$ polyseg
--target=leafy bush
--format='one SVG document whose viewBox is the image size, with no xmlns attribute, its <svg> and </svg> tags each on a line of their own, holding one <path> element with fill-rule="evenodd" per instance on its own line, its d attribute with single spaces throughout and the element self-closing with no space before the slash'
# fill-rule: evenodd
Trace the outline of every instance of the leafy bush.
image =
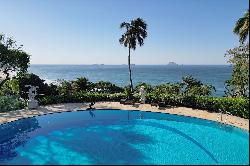
<svg viewBox="0 0 250 166">
<path fill-rule="evenodd" d="M 158 102 L 165 102 L 167 106 L 168 105 L 173 106 L 181 106 L 194 108 L 206 110 L 213 112 L 220 112 L 227 113 L 244 118 L 250 119 L 249 118 L 249 99 L 247 98 L 236 98 L 218 97 L 200 96 L 196 96 L 182 95 L 184 96 L 176 95 L 156 95 L 151 93 L 146 96 L 147 100 L 147 103 Z"/>
<path fill-rule="evenodd" d="M 11 37 L 7 37 L 7 39 L 4 34 L 0 34 L 0 70 L 5 76 L 5 78 L 1 78 L 0 81 L 0 88 L 7 81 L 11 79 L 10 72 L 25 73 L 27 70 L 29 66 L 30 59 L 30 55 L 29 55 L 21 48 L 23 47 L 22 45 L 18 46 L 15 40 L 14 41 Z"/>
<path fill-rule="evenodd" d="M 155 93 L 146 93 L 146 103 L 154 103 L 165 102 L 166 105 L 173 106 L 181 106 L 199 109 L 207 110 L 213 112 L 218 112 L 229 113 L 233 115 L 245 118 L 249 118 L 249 100 L 246 98 L 237 98 L 217 97 L 199 96 L 181 95 L 177 95 L 161 94 L 159 95 Z M 45 96 L 39 99 L 39 103 L 42 105 L 51 104 L 61 103 L 76 102 L 109 101 L 119 101 L 128 96 L 124 93 L 116 93 L 112 94 L 108 93 L 88 92 L 85 92 L 76 92 L 69 95 Z M 140 96 L 137 92 L 134 95 L 134 101 L 139 102 Z"/>
<path fill-rule="evenodd" d="M 88 80 L 88 79 L 84 77 L 79 77 L 81 78 L 78 78 L 75 80 L 68 83 L 71 83 L 72 87 L 72 90 L 77 91 L 86 91 L 90 88 L 90 84 L 91 84 Z"/>
<path fill-rule="evenodd" d="M 153 86 L 149 84 L 143 82 L 139 82 L 135 87 L 135 92 L 139 93 L 141 86 L 144 86 L 144 88 L 147 93 L 149 93 L 153 91 Z"/>
<path fill-rule="evenodd" d="M 81 77 L 74 81 L 65 81 L 60 84 L 57 88 L 59 94 L 65 95 L 66 94 L 68 95 L 73 94 L 77 92 L 90 92 L 107 93 L 119 93 L 124 92 L 124 90 L 123 88 L 109 82 L 102 81 L 96 82 L 98 83 L 89 82 L 87 78 Z"/>
<path fill-rule="evenodd" d="M 122 87 L 116 86 L 117 85 L 111 83 L 111 82 L 100 81 L 96 83 L 92 83 L 91 90 L 91 91 L 103 93 L 119 93 L 124 92 L 124 89 Z"/>
<path fill-rule="evenodd" d="M 249 44 L 241 44 L 240 46 L 232 49 L 229 49 L 225 55 L 229 57 L 229 61 L 228 61 L 232 66 L 233 69 L 231 79 L 226 81 L 225 83 L 226 85 L 226 90 L 225 92 L 226 96 L 233 97 L 249 97 Z"/>
<path fill-rule="evenodd" d="M 120 101 L 121 99 L 126 97 L 127 96 L 123 93 L 116 93 L 112 94 L 106 93 L 88 92 L 78 92 L 68 95 L 47 96 L 45 96 L 39 99 L 39 104 L 43 105 L 60 103 L 77 102 L 85 102 L 110 101 Z"/>
<path fill-rule="evenodd" d="M 19 88 L 19 92 L 21 97 L 25 99 L 28 99 L 28 95 L 27 93 L 29 89 L 30 88 L 26 87 L 24 86 L 27 85 L 38 86 L 39 87 L 37 91 L 39 93 L 37 94 L 51 95 L 53 94 L 51 90 L 48 88 L 48 84 L 44 83 L 45 80 L 43 80 L 36 75 L 32 73 L 30 74 L 26 73 L 28 74 L 23 74 L 18 76 L 16 79 L 18 80 Z M 39 95 L 38 97 L 40 97 Z"/>
<path fill-rule="evenodd" d="M 194 107 L 213 111 L 213 112 L 217 112 L 221 111 L 224 113 L 228 112 L 229 113 L 235 116 L 237 116 L 250 119 L 249 118 L 249 99 L 245 98 L 237 98 L 219 97 L 195 97 L 195 103 L 196 103 Z"/>
<path fill-rule="evenodd" d="M 19 95 L 19 86 L 18 81 L 17 79 L 13 79 L 11 80 L 7 80 L 2 86 L 0 90 L 0 95 L 4 96 L 7 95 L 15 95 L 15 96 Z"/>
<path fill-rule="evenodd" d="M 197 96 L 206 96 L 211 95 L 213 91 L 216 91 L 215 87 L 211 85 L 206 85 L 204 84 L 200 81 L 196 79 L 191 76 L 186 76 L 182 78 L 181 87 L 182 85 L 182 93 L 186 95 L 193 96 L 193 95 Z"/>
<path fill-rule="evenodd" d="M 9 111 L 21 109 L 25 107 L 25 102 L 19 99 L 18 97 L 14 96 L 0 96 L 0 112 L 4 112 Z"/>
<path fill-rule="evenodd" d="M 207 96 L 211 95 L 214 90 L 215 92 L 215 88 L 211 85 L 204 84 L 200 81 L 196 79 L 191 76 L 187 76 L 182 78 L 182 82 L 178 83 L 167 83 L 154 86 L 144 83 L 140 83 L 136 86 L 135 90 L 138 94 L 140 86 L 144 86 L 147 93 L 152 93 L 152 95 L 160 96 L 162 95 L 173 96 L 171 95 L 180 96 Z"/>
<path fill-rule="evenodd" d="M 181 94 L 181 89 L 182 87 L 180 83 L 165 83 L 167 84 L 163 84 L 155 86 L 154 91 L 153 89 L 154 93 L 155 93 L 159 95 L 161 94 L 165 94 L 174 95 Z"/>
<path fill-rule="evenodd" d="M 23 108 L 25 103 L 17 98 L 19 97 L 11 97 L 8 95 L 14 95 L 20 93 L 22 98 L 28 98 L 25 92 L 29 91 L 23 86 L 28 85 L 39 86 L 38 93 L 45 95 L 40 95 L 37 99 L 41 105 L 61 103 L 78 102 L 107 101 L 119 101 L 129 96 L 129 87 L 121 88 L 109 82 L 99 81 L 101 82 L 95 83 L 90 82 L 85 78 L 80 78 L 75 81 L 63 81 L 60 85 L 46 84 L 37 75 L 31 74 L 26 74 L 8 81 L 7 81 L 1 90 L 0 94 L 8 96 L 0 96 L 0 111 L 5 111 Z M 245 98 L 210 97 L 209 95 L 213 89 L 213 86 L 203 84 L 199 81 L 190 76 L 183 78 L 183 83 L 170 83 L 154 86 L 144 83 L 140 83 L 136 86 L 135 91 L 131 96 L 136 103 L 140 101 L 139 88 L 143 85 L 146 90 L 146 103 L 156 103 L 163 102 L 167 105 L 172 106 L 181 106 L 194 108 L 207 110 L 213 112 L 221 112 L 225 113 L 228 112 L 233 115 L 245 118 L 249 118 L 249 100 Z M 100 90 L 97 92 L 92 90 L 95 88 Z"/>
<path fill-rule="evenodd" d="M 58 89 L 58 86 L 53 84 L 50 84 L 47 86 L 46 87 L 45 95 L 52 95 L 53 96 L 61 94 L 60 93 Z"/>
<path fill-rule="evenodd" d="M 73 93 L 73 88 L 71 83 L 68 81 L 63 81 L 57 88 L 58 91 L 60 95 L 65 96 L 66 94 L 66 96 L 71 94 L 72 91 Z"/>
</svg>

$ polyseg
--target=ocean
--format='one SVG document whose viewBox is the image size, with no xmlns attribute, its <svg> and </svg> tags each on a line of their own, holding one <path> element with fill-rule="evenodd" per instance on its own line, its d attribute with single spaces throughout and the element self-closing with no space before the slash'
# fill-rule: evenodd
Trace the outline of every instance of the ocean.
<svg viewBox="0 0 250 166">
<path fill-rule="evenodd" d="M 134 85 L 139 82 L 145 82 L 154 85 L 170 82 L 173 83 L 181 81 L 182 77 L 187 75 L 191 75 L 204 83 L 213 85 L 216 89 L 216 92 L 213 93 L 213 96 L 223 96 L 225 88 L 225 81 L 231 78 L 232 68 L 228 65 L 176 65 L 178 66 L 172 65 L 132 65 L 132 76 Z M 95 82 L 102 81 L 109 81 L 117 85 L 122 86 L 129 85 L 128 65 L 31 65 L 28 70 L 30 72 L 38 75 L 48 83 L 50 83 L 59 79 L 69 80 L 73 80 L 80 77 L 85 77 L 89 79 L 89 81 Z"/>
</svg>

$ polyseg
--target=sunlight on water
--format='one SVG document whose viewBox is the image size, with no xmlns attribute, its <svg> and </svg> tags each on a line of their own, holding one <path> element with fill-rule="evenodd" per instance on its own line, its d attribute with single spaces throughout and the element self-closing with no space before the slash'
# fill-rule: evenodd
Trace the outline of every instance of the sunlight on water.
<svg viewBox="0 0 250 166">
<path fill-rule="evenodd" d="M 15 164 L 19 163 L 28 164 L 249 164 L 249 133 L 230 126 L 221 126 L 216 123 L 199 119 L 166 114 L 143 112 L 144 119 L 139 119 L 141 112 L 137 111 L 120 111 L 116 110 L 108 111 L 100 111 L 94 110 L 95 117 L 90 116 L 88 111 L 65 113 L 49 115 L 22 120 L 1 126 L 2 133 L 10 127 L 17 125 L 24 128 L 22 133 L 11 133 L 0 142 L 1 151 L 0 164 Z M 32 127 L 36 130 L 29 130 L 28 126 L 34 124 L 39 124 Z M 54 123 L 45 123 L 49 120 Z"/>
</svg>

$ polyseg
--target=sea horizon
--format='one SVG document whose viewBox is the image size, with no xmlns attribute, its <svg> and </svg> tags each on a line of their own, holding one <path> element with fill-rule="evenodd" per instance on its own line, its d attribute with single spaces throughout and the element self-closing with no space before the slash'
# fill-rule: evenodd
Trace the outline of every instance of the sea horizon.
<svg viewBox="0 0 250 166">
<path fill-rule="evenodd" d="M 96 63 L 90 64 L 48 64 L 50 63 L 46 64 L 45 63 L 43 64 L 30 64 L 30 66 L 33 65 L 88 65 L 86 66 L 91 65 L 101 65 L 114 66 L 125 65 L 129 65 L 127 64 L 106 64 L 98 63 L 94 64 Z M 191 66 L 232 66 L 229 64 L 178 64 L 175 66 L 182 66 L 180 65 Z M 131 63 L 131 65 L 150 66 L 174 66 L 176 65 L 162 64 L 137 64 Z"/>
<path fill-rule="evenodd" d="M 137 64 L 131 66 L 132 70 L 132 78 L 135 85 L 140 82 L 144 82 L 153 85 L 157 85 L 167 83 L 172 83 L 181 82 L 182 77 L 190 75 L 206 84 L 211 84 L 216 88 L 216 92 L 213 93 L 213 95 L 218 96 L 223 96 L 225 89 L 225 81 L 230 79 L 231 75 L 232 69 L 230 65 L 135 65 Z M 55 64 L 57 65 L 49 64 L 33 64 L 29 67 L 28 71 L 37 75 L 41 78 L 47 83 L 53 83 L 59 80 L 64 80 L 69 81 L 74 80 L 81 77 L 86 77 L 90 82 L 107 81 L 113 83 L 119 86 L 125 86 L 129 84 L 128 69 L 128 65 L 121 65 L 83 64 Z"/>
</svg>

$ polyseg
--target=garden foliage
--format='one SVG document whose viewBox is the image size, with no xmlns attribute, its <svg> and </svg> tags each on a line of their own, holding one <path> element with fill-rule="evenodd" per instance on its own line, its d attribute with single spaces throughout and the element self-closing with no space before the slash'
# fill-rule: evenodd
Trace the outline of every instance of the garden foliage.
<svg viewBox="0 0 250 166">
<path fill-rule="evenodd" d="M 24 85 L 31 85 L 39 87 L 38 93 L 41 94 L 37 98 L 40 104 L 43 105 L 60 103 L 83 102 L 111 101 L 115 101 L 119 102 L 120 100 L 128 97 L 129 87 L 120 87 L 108 82 L 101 81 L 96 83 L 91 82 L 86 78 L 78 78 L 77 80 L 69 81 L 63 81 L 60 85 L 46 84 L 45 81 L 34 74 L 26 74 L 14 78 L 14 79 L 7 81 L 1 90 L 1 95 L 6 95 L 1 97 L 0 107 L 1 111 L 5 111 L 22 108 L 25 106 L 24 102 L 17 97 L 5 97 L 11 94 L 22 97 L 22 99 L 27 99 L 27 90 Z M 182 81 L 178 83 L 167 83 L 155 86 L 145 83 L 139 83 L 135 86 L 135 90 L 133 94 L 133 98 L 135 102 L 139 102 L 140 99 L 139 90 L 142 85 L 145 87 L 146 93 L 146 104 L 164 102 L 167 107 L 177 107 L 181 106 L 207 110 L 213 112 L 218 112 L 229 113 L 233 115 L 245 118 L 249 118 L 249 102 L 248 98 L 211 97 L 210 95 L 215 90 L 213 86 L 202 83 L 191 76 L 186 77 L 183 77 Z"/>
</svg>

